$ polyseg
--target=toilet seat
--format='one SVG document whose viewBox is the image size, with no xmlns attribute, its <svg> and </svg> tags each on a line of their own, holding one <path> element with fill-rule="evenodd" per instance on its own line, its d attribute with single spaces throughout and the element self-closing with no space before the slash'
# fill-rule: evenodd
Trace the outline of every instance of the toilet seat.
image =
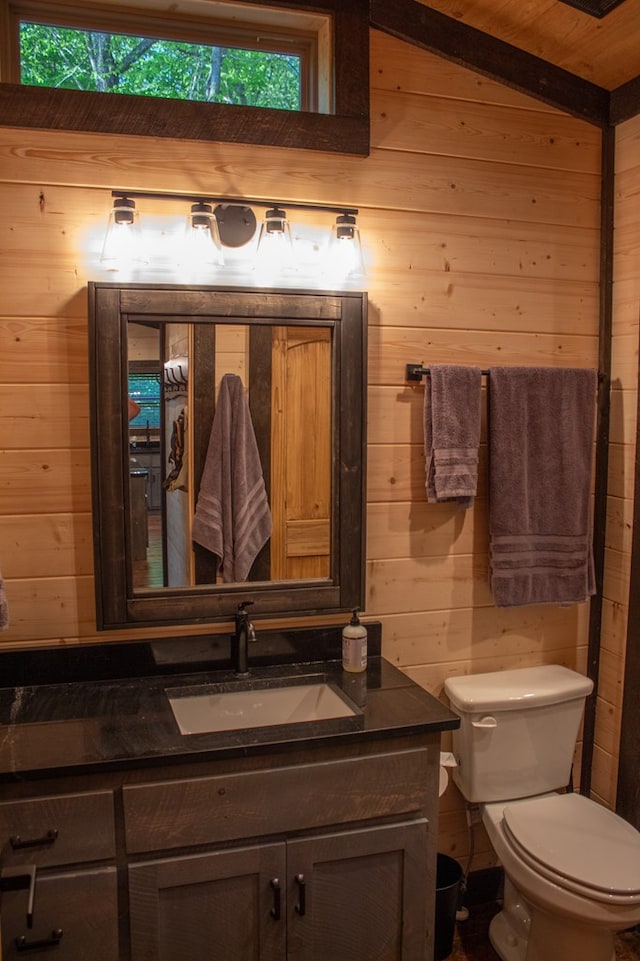
<svg viewBox="0 0 640 961">
<path fill-rule="evenodd" d="M 503 809 L 503 828 L 505 837 L 522 860 L 537 872 L 562 887 L 588 898 L 615 904 L 629 904 L 640 900 L 640 833 L 617 815 L 593 801 L 576 794 L 543 796 L 509 803 Z"/>
</svg>

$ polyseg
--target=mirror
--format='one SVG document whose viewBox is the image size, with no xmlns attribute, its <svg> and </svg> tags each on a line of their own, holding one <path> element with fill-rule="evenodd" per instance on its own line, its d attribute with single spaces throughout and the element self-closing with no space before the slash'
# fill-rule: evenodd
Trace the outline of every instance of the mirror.
<svg viewBox="0 0 640 961">
<path fill-rule="evenodd" d="M 188 320 L 127 322 L 127 355 L 129 422 L 129 490 L 132 534 L 133 588 L 190 586 L 234 581 L 291 580 L 330 576 L 331 432 L 331 329 L 325 326 L 253 325 L 229 322 L 199 328 Z M 264 481 L 268 506 L 261 517 L 254 512 L 255 528 L 270 520 L 271 536 L 256 557 L 231 558 L 229 550 L 219 572 L 220 555 L 209 549 L 210 537 L 202 529 L 200 492 L 207 489 L 214 470 L 224 470 L 223 454 L 218 458 L 215 449 L 234 439 L 211 435 L 223 381 L 225 393 L 236 382 L 239 392 L 246 388 L 250 434 L 236 451 L 229 447 L 228 457 L 254 456 L 257 472 L 251 483 Z M 240 497 L 239 491 L 229 490 L 229 497 Z"/>
<path fill-rule="evenodd" d="M 359 292 L 309 292 L 211 287 L 93 283 L 89 285 L 90 375 L 94 539 L 98 629 L 229 620 L 240 600 L 253 599 L 255 617 L 340 612 L 363 605 L 366 294 Z M 237 518 L 237 506 L 244 497 L 251 520 L 243 525 Z M 240 475 L 237 463 L 247 463 L 249 473 Z"/>
</svg>

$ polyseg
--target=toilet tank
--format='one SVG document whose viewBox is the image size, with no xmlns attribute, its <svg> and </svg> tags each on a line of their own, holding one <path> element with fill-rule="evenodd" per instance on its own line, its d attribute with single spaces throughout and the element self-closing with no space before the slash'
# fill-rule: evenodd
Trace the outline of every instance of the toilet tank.
<svg viewBox="0 0 640 961">
<path fill-rule="evenodd" d="M 478 803 L 529 797 L 565 787 L 569 781 L 575 746 L 586 698 L 593 688 L 593 681 L 558 664 L 449 678 L 444 683 L 453 710 L 461 716 L 461 727 L 453 733 L 453 750 L 458 766 L 453 771 L 454 781 L 468 801 Z"/>
</svg>

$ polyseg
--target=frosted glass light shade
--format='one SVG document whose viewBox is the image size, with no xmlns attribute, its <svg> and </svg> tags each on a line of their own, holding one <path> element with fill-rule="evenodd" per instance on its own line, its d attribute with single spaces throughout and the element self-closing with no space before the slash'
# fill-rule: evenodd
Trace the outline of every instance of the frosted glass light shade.
<svg viewBox="0 0 640 961">
<path fill-rule="evenodd" d="M 179 257 L 179 263 L 194 267 L 201 267 L 220 266 L 224 264 L 224 255 L 219 233 L 218 223 L 212 205 L 205 203 L 199 202 L 193 204 L 185 226 L 185 230 L 182 247 Z"/>
<path fill-rule="evenodd" d="M 284 210 L 276 207 L 266 211 L 265 218 L 260 227 L 256 253 L 256 270 L 278 272 L 292 264 L 293 246 L 290 225 Z"/>
<path fill-rule="evenodd" d="M 119 270 L 138 265 L 146 264 L 148 260 L 144 247 L 142 232 L 138 213 L 135 208 L 135 201 L 125 198 L 117 198 L 110 213 L 108 225 L 100 261 L 101 265 L 107 270 Z"/>
<path fill-rule="evenodd" d="M 328 259 L 328 266 L 332 273 L 340 277 L 359 277 L 364 275 L 365 270 L 359 231 L 355 216 L 351 214 L 341 214 L 336 218 L 336 222 L 332 228 L 329 244 Z"/>
</svg>

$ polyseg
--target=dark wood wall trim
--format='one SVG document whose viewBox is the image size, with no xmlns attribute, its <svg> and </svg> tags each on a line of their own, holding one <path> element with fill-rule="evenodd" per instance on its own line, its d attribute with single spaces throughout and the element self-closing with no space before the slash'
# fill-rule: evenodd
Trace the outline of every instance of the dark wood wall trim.
<svg viewBox="0 0 640 961">
<path fill-rule="evenodd" d="M 3 126 L 211 141 L 312 149 L 366 156 L 369 151 L 369 121 L 360 117 L 318 114 L 222 104 L 204 103 L 65 89 L 42 88 L 0 83 L 0 114 Z"/>
<path fill-rule="evenodd" d="M 634 493 L 634 515 L 627 629 L 624 686 L 619 754 L 616 811 L 640 830 L 640 705 L 638 687 L 640 676 L 640 392 L 638 398 L 638 426 L 636 438 L 635 482 Z"/>
<path fill-rule="evenodd" d="M 582 764 L 580 782 L 580 792 L 588 796 L 590 792 L 596 721 L 596 710 L 599 678 L 607 513 L 608 475 L 613 298 L 613 246 L 614 210 L 615 130 L 609 126 L 602 131 L 602 157 L 600 275 L 599 369 L 601 377 L 599 384 L 595 464 L 594 531 L 593 547 L 596 585 L 596 593 L 591 600 L 590 609 L 587 662 L 587 674 L 594 682 L 594 692 L 587 700 L 584 719 Z"/>
<path fill-rule="evenodd" d="M 413 0 L 397 0 L 391 4 L 386 0 L 371 0 L 370 9 L 371 25 L 389 34 L 430 51 L 535 97 L 549 104 L 597 125 L 603 126 L 609 123 L 609 93 L 604 89 L 534 56 Z"/>
<path fill-rule="evenodd" d="M 335 79 L 335 117 L 351 116 L 363 126 L 366 122 L 367 142 L 367 154 L 369 150 L 370 84 L 368 9 L 368 0 L 333 0 L 334 9 Z"/>
<path fill-rule="evenodd" d="M 640 77 L 637 77 L 632 80 L 620 86 L 611 92 L 610 97 L 610 120 L 612 124 L 616 125 L 637 115 L 640 111 Z"/>
<path fill-rule="evenodd" d="M 640 675 L 640 524 L 636 521 L 633 531 L 633 538 L 625 664 L 624 689 L 619 757 L 616 810 L 622 816 L 640 830 L 640 740 L 638 733 L 640 726 L 640 700 L 638 696 L 638 679 Z M 640 515 L 640 442 L 636 449 L 634 516 L 637 520 Z M 638 415 L 640 419 L 640 401 Z"/>
</svg>

